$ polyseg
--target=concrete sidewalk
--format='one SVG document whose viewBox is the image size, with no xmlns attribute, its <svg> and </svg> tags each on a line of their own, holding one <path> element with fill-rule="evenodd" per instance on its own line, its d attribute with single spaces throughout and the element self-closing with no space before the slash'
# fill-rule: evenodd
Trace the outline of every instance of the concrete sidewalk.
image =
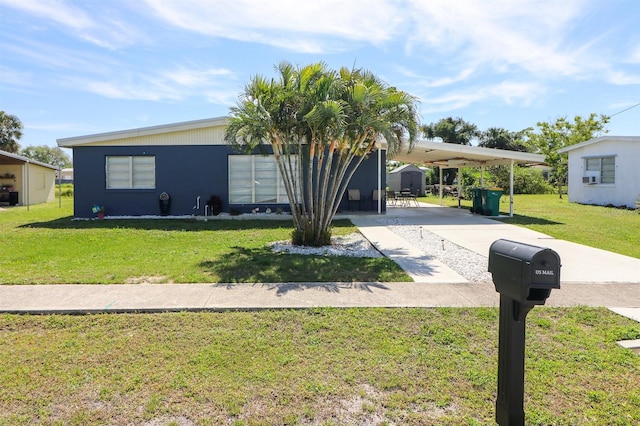
<svg viewBox="0 0 640 426">
<path fill-rule="evenodd" d="M 489 245 L 499 237 L 553 248 L 560 254 L 562 262 L 561 289 L 552 291 L 546 306 L 606 306 L 623 315 L 640 321 L 640 260 L 554 239 L 545 235 L 472 214 L 467 211 L 422 204 L 421 208 L 389 208 L 386 215 L 359 215 L 349 216 L 362 232 L 379 250 L 399 264 L 417 282 L 403 283 L 302 283 L 254 284 L 157 284 L 77 285 L 24 285 L 0 286 L 0 312 L 27 313 L 160 312 L 164 311 L 207 310 L 213 311 L 323 307 L 491 307 L 499 306 L 499 297 L 492 283 L 471 283 L 441 262 L 414 247 L 384 225 L 387 218 L 401 219 L 395 222 L 422 226 L 448 240 L 488 257 Z"/>
<path fill-rule="evenodd" d="M 373 283 L 299 283 L 277 284 L 125 284 L 103 285 L 28 285 L 0 286 L 0 312 L 15 313 L 81 313 L 126 312 L 210 311 L 302 308 L 319 307 L 494 307 L 499 306 L 499 295 L 490 283 Z M 604 306 L 616 309 L 623 315 L 640 318 L 640 284 L 563 284 L 561 290 L 553 290 L 546 306 Z"/>
</svg>

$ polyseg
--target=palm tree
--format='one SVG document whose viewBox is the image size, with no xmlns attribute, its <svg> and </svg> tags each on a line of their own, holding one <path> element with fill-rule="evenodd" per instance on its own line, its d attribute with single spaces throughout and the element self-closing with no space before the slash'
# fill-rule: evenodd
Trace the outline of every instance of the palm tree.
<svg viewBox="0 0 640 426">
<path fill-rule="evenodd" d="M 284 182 L 292 213 L 294 225 L 293 244 L 318 246 L 330 243 L 331 231 L 330 226 L 351 178 L 365 157 L 374 150 L 377 143 L 386 142 L 391 156 L 405 143 L 412 147 L 418 134 L 418 124 L 415 98 L 384 83 L 368 70 L 342 68 L 338 71 L 330 69 L 322 62 L 296 68 L 284 61 L 277 68 L 279 78 L 268 80 L 261 76 L 254 76 L 245 88 L 237 107 L 231 108 L 231 118 L 225 137 L 228 143 L 251 154 L 257 149 L 266 154 L 265 147 L 270 147 Z"/>
<path fill-rule="evenodd" d="M 0 110 L 0 149 L 12 153 L 16 153 L 20 150 L 20 146 L 17 141 L 22 137 L 22 129 L 23 127 L 21 121 L 15 116 L 7 114 L 3 111 Z"/>
<path fill-rule="evenodd" d="M 526 129 L 518 132 L 514 132 L 501 128 L 492 127 L 481 133 L 479 137 L 480 141 L 478 146 L 482 147 L 524 152 L 530 152 L 531 148 L 526 145 L 525 139 L 526 133 L 531 129 Z"/>
<path fill-rule="evenodd" d="M 438 121 L 438 122 L 423 126 L 422 130 L 425 136 L 429 139 L 439 138 L 445 143 L 449 143 L 465 145 L 471 145 L 472 140 L 479 137 L 480 133 L 475 124 L 469 123 L 461 118 L 456 118 L 448 117 Z"/>
<path fill-rule="evenodd" d="M 448 117 L 422 127 L 422 131 L 425 137 L 429 139 L 440 138 L 445 143 L 449 143 L 465 145 L 471 145 L 471 141 L 479 137 L 480 133 L 475 124 L 469 123 L 461 118 Z M 457 175 L 457 169 L 453 168 L 443 169 L 443 174 L 446 185 L 452 185 Z"/>
</svg>

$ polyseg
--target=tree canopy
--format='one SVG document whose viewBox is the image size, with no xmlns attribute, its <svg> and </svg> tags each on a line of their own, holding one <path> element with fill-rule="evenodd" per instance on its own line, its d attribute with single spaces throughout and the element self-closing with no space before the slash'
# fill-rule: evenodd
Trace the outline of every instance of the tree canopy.
<svg viewBox="0 0 640 426">
<path fill-rule="evenodd" d="M 417 137 L 419 127 L 416 109 L 416 98 L 385 83 L 369 71 L 355 68 L 330 69 L 325 63 L 320 62 L 296 68 L 286 61 L 277 66 L 278 77 L 271 80 L 259 75 L 252 78 L 245 88 L 237 105 L 231 109 L 231 118 L 225 137 L 228 143 L 248 153 L 260 152 L 269 153 L 265 148 L 270 147 L 284 183 L 291 209 L 294 223 L 293 243 L 317 246 L 330 243 L 330 225 L 351 178 L 364 158 L 375 149 L 376 143 L 387 142 L 390 156 L 405 144 L 413 145 Z"/>
<path fill-rule="evenodd" d="M 468 122 L 460 118 L 447 117 L 442 119 L 437 122 L 422 126 L 421 130 L 426 138 L 431 139 L 440 138 L 444 143 L 448 143 L 464 145 L 471 145 L 472 140 L 477 139 L 481 134 L 476 125 Z M 452 185 L 457 175 L 457 169 L 453 168 L 443 169 L 443 177 L 446 185 Z"/>
<path fill-rule="evenodd" d="M 22 136 L 22 132 L 23 126 L 18 117 L 5 113 L 5 111 L 0 110 L 0 150 L 12 153 L 18 153 L 20 149 L 19 140 Z"/>
<path fill-rule="evenodd" d="M 44 145 L 41 146 L 30 146 L 25 148 L 21 151 L 21 155 L 44 163 L 56 166 L 60 168 L 72 167 L 72 162 L 69 156 L 59 147 L 51 147 Z"/>
<path fill-rule="evenodd" d="M 442 119 L 437 122 L 422 126 L 422 131 L 425 137 L 429 139 L 439 138 L 445 143 L 449 143 L 465 145 L 471 145 L 472 140 L 477 139 L 481 134 L 476 125 L 468 122 L 460 118 L 447 117 Z"/>
<path fill-rule="evenodd" d="M 479 134 L 479 146 L 482 147 L 523 152 L 529 152 L 533 149 L 526 141 L 527 130 L 513 132 L 502 128 L 492 127 Z"/>
<path fill-rule="evenodd" d="M 562 186 L 566 181 L 567 174 L 568 170 L 567 165 L 567 155 L 558 153 L 559 149 L 589 140 L 607 132 L 606 127 L 610 118 L 605 115 L 599 115 L 592 113 L 588 118 L 584 119 L 580 116 L 575 116 L 572 122 L 565 117 L 558 118 L 555 122 L 537 122 L 537 129 L 531 129 L 528 133 L 529 140 L 546 158 L 545 162 L 552 168 L 552 178 L 556 181 L 559 197 L 562 198 Z"/>
</svg>

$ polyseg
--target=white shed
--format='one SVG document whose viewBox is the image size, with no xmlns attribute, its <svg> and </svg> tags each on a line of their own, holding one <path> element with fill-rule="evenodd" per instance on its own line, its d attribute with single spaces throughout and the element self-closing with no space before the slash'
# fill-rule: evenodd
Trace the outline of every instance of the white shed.
<svg viewBox="0 0 640 426">
<path fill-rule="evenodd" d="M 395 169 L 387 173 L 387 185 L 390 190 L 398 192 L 405 188 L 409 188 L 413 194 L 424 197 L 426 184 L 425 175 L 425 170 L 410 164 L 406 164 Z"/>
<path fill-rule="evenodd" d="M 55 201 L 55 189 L 56 167 L 52 165 L 47 164 L 22 156 L 4 151 L 0 151 L 0 205 L 29 205 Z"/>
<path fill-rule="evenodd" d="M 640 136 L 603 136 L 561 149 L 557 152 L 568 153 L 568 195 L 569 201 L 584 204 L 626 206 L 633 209 L 640 194 Z"/>
</svg>

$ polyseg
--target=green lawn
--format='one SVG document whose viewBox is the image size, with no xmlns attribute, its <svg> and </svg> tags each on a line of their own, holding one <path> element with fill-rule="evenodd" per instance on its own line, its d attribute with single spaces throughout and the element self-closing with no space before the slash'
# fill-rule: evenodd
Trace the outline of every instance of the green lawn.
<svg viewBox="0 0 640 426">
<path fill-rule="evenodd" d="M 321 309 L 212 313 L 61 315 L 0 315 L 0 425 L 32 425 L 139 424 L 148 425 L 356 425 L 365 424 L 388 425 L 493 424 L 497 368 L 498 308 L 444 309 Z M 406 279 L 393 263 L 370 263 L 366 260 L 277 255 L 265 251 L 266 242 L 288 238 L 291 226 L 286 222 L 157 220 L 105 221 L 71 221 L 70 199 L 59 209 L 56 204 L 9 209 L 0 213 L 3 255 L 0 259 L 0 281 L 11 283 L 72 282 L 124 282 L 135 278 L 182 282 L 318 280 L 373 280 Z M 525 405 L 528 425 L 627 425 L 640 423 L 640 356 L 615 344 L 617 340 L 640 339 L 640 324 L 603 309 L 583 308 L 555 309 L 538 307 L 529 314 L 527 331 Z M 520 220 L 547 232 L 573 226 L 570 214 L 561 212 L 575 208 L 546 197 L 531 196 L 529 210 L 516 198 Z M 617 214 L 637 229 L 636 213 L 575 205 L 583 221 L 595 212 Z M 338 222 L 335 234 L 352 233 L 357 229 L 347 222 Z M 620 225 L 609 229 L 612 240 L 621 239 Z M 567 239 L 583 238 L 589 229 Z"/>
<path fill-rule="evenodd" d="M 498 309 L 321 309 L 248 312 L 47 316 L 0 315 L 0 425 L 85 425 L 89 424 L 192 425 L 365 425 L 493 425 L 497 372 Z M 604 309 L 579 308 L 553 309 L 539 307 L 528 315 L 525 399 L 527 425 L 628 425 L 640 423 L 640 356 L 618 346 L 615 340 L 640 338 L 640 325 Z"/>
<path fill-rule="evenodd" d="M 524 195 L 516 194 L 514 198 L 514 217 L 497 219 L 504 222 L 521 226 L 558 238 L 622 254 L 633 257 L 640 258 L 640 212 L 632 210 L 569 203 L 565 195 L 561 200 L 557 194 L 535 195 Z M 501 196 L 500 213 L 504 215 L 509 213 L 509 194 Z M 442 205 L 453 206 L 458 206 L 458 200 L 451 197 L 444 197 Z M 440 203 L 438 196 L 420 197 L 420 201 L 436 204 Z M 462 207 L 471 208 L 472 200 L 462 200 Z"/>
<path fill-rule="evenodd" d="M 280 254 L 273 254 L 266 245 L 271 242 L 290 239 L 292 225 L 291 221 L 235 220 L 213 220 L 206 222 L 187 219 L 85 220 L 72 220 L 72 200 L 65 198 L 61 209 L 57 203 L 31 206 L 29 210 L 24 207 L 13 208 L 0 212 L 0 234 L 2 238 L 2 254 L 0 258 L 0 284 L 115 283 L 140 282 L 179 283 L 256 282 L 376 282 L 411 281 L 410 277 L 388 258 L 354 258 Z M 349 221 L 337 221 L 334 225 L 334 234 L 339 235 L 359 232 Z"/>
</svg>

